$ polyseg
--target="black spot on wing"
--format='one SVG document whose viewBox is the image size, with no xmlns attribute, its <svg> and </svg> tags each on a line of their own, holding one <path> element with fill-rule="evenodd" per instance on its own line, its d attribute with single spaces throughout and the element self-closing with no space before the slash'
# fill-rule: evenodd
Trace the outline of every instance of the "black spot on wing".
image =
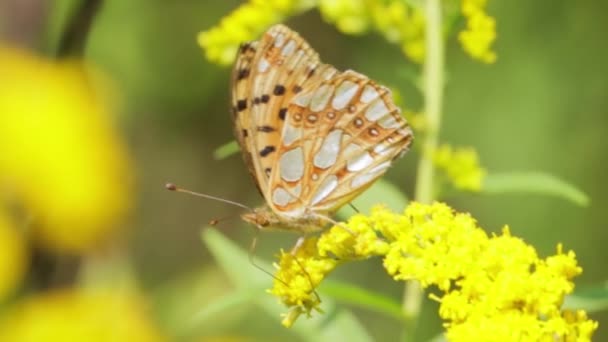
<svg viewBox="0 0 608 342">
<path fill-rule="evenodd" d="M 276 85 L 274 89 L 273 94 L 279 96 L 284 94 L 285 92 L 285 87 L 281 85 Z"/>
<path fill-rule="evenodd" d="M 248 77 L 250 73 L 250 69 L 240 69 L 237 73 L 237 81 L 239 81 Z"/>
<path fill-rule="evenodd" d="M 273 146 L 269 146 L 271 145 L 264 147 L 259 153 L 261 157 L 265 157 L 275 151 L 277 149 Z"/>
<path fill-rule="evenodd" d="M 286 115 L 287 111 L 287 108 L 281 108 L 279 111 L 278 115 L 281 120 L 285 120 Z"/>
<path fill-rule="evenodd" d="M 263 132 L 267 133 L 274 132 L 276 129 L 274 127 L 266 125 L 262 125 L 264 126 L 258 126 L 257 129 L 259 132 Z"/>
<path fill-rule="evenodd" d="M 237 101 L 237 109 L 239 112 L 245 110 L 247 107 L 247 101 L 246 99 L 242 99 Z"/>
</svg>

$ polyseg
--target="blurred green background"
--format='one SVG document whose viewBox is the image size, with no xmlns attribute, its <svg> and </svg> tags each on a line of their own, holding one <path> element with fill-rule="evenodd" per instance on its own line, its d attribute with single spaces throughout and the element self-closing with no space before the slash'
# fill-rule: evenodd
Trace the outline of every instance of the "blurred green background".
<svg viewBox="0 0 608 342">
<path fill-rule="evenodd" d="M 542 257 L 554 253 L 557 242 L 575 251 L 585 272 L 576 280 L 578 290 L 607 282 L 607 262 L 608 154 L 608 80 L 608 47 L 606 43 L 608 3 L 602 1 L 491 1 L 487 11 L 497 19 L 497 63 L 485 66 L 468 58 L 454 38 L 449 39 L 447 54 L 448 78 L 441 141 L 476 147 L 487 171 L 546 171 L 579 187 L 592 198 L 589 207 L 579 207 L 562 199 L 535 195 L 456 195 L 443 199 L 458 210 L 471 212 L 485 229 L 497 232 L 507 223 L 513 233 L 535 246 Z M 255 231 L 238 219 L 239 211 L 230 206 L 165 191 L 164 185 L 168 180 L 184 187 L 255 206 L 263 202 L 238 155 L 219 161 L 213 159 L 213 150 L 232 139 L 232 125 L 229 115 L 229 70 L 206 62 L 195 35 L 219 22 L 220 18 L 239 5 L 239 1 L 139 0 L 124 1 L 107 0 L 100 10 L 87 42 L 85 57 L 106 72 L 116 84 L 124 105 L 120 120 L 137 172 L 137 202 L 127 246 L 140 284 L 160 309 L 188 312 L 228 293 L 233 287 L 200 241 L 200 229 L 211 219 L 233 215 L 216 228 L 247 250 Z M 328 64 L 359 71 L 382 83 L 399 89 L 407 109 L 420 109 L 421 97 L 407 75 L 416 67 L 404 59 L 398 48 L 375 34 L 354 37 L 340 34 L 313 10 L 286 23 L 306 38 Z M 79 2 L 57 1 L 45 9 L 44 1 L 5 0 L 0 17 L 5 39 L 45 52 L 55 43 L 73 4 Z M 291 334 L 279 325 L 279 318 L 259 313 L 252 307 L 219 313 L 212 326 L 200 327 L 201 336 L 229 336 L 279 340 Z M 334 276 L 400 300 L 403 285 L 389 280 L 377 259 L 342 267 Z M 364 310 L 353 310 L 377 340 L 393 340 L 399 335 L 398 322 Z M 399 161 L 385 176 L 410 196 L 413 192 L 417 156 L 415 151 Z M 255 254 L 270 261 L 280 248 L 290 248 L 297 236 L 281 233 L 261 234 Z M 607 340 L 608 312 L 591 314 L 601 324 L 595 340 Z M 432 307 L 424 312 L 431 337 L 440 324 Z M 183 302 L 180 309 L 158 294 L 169 293 Z M 234 269 L 253 268 L 250 264 L 234 265 Z"/>
</svg>

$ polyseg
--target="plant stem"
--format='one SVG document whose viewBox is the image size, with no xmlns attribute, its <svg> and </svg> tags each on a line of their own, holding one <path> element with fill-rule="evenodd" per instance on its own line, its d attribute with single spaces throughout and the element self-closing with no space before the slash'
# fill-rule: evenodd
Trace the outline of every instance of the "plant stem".
<svg viewBox="0 0 608 342">
<path fill-rule="evenodd" d="M 444 72 L 444 51 L 442 29 L 441 0 L 426 0 L 425 4 L 426 20 L 426 54 L 423 71 L 424 113 L 426 121 L 426 131 L 422 143 L 422 153 L 418 166 L 418 170 L 415 194 L 416 201 L 424 203 L 431 203 L 434 198 L 434 167 L 432 161 L 433 154 L 437 148 L 440 127 L 444 82 L 443 78 Z"/>
<path fill-rule="evenodd" d="M 441 118 L 444 81 L 444 42 L 442 32 L 442 15 L 441 0 L 426 0 L 424 8 L 426 23 L 425 46 L 425 59 L 423 67 L 423 81 L 424 113 L 426 121 L 426 132 L 422 139 L 422 153 L 419 161 L 415 193 L 415 200 L 422 203 L 431 203 L 434 198 L 434 167 L 432 162 L 433 154 L 437 148 Z M 417 321 L 420 312 L 424 292 L 417 281 L 408 281 L 405 287 L 402 308 L 408 323 L 406 333 L 410 340 L 414 340 Z"/>
</svg>

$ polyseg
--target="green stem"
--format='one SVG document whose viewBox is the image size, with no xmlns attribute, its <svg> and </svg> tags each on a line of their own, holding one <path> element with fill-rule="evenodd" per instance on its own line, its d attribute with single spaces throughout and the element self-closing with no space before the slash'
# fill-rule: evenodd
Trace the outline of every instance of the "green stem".
<svg viewBox="0 0 608 342">
<path fill-rule="evenodd" d="M 422 138 L 422 153 L 419 161 L 415 194 L 415 200 L 422 203 L 431 203 L 434 199 L 434 167 L 432 158 L 438 144 L 442 105 L 444 80 L 444 42 L 442 34 L 442 15 L 441 0 L 426 0 L 424 7 L 426 21 L 425 50 L 426 54 L 423 69 L 423 82 L 424 112 L 427 130 Z M 402 308 L 408 323 L 406 333 L 410 340 L 414 340 L 417 321 L 421 308 L 424 293 L 418 281 L 409 281 L 405 287 Z"/>
</svg>

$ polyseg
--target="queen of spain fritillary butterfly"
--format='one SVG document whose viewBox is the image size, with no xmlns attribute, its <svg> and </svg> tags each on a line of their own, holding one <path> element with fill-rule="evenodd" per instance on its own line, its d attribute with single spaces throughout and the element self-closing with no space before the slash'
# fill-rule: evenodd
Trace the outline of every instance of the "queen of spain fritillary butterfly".
<svg viewBox="0 0 608 342">
<path fill-rule="evenodd" d="M 274 25 L 259 40 L 243 44 L 240 48 L 232 76 L 232 109 L 235 133 L 243 153 L 244 159 L 267 205 L 242 215 L 243 219 L 263 229 L 273 228 L 304 233 L 318 231 L 331 222 L 330 215 L 340 207 L 352 200 L 383 175 L 394 159 L 406 152 L 413 138 L 411 130 L 392 100 L 390 91 L 367 77 L 351 70 L 341 72 L 330 65 L 321 63 L 317 54 L 300 35 L 282 25 Z"/>
</svg>

